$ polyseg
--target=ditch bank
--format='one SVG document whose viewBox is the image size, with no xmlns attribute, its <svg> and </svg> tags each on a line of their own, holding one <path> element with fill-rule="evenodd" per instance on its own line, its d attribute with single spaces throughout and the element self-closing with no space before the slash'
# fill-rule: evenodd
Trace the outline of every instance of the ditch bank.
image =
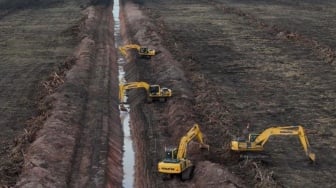
<svg viewBox="0 0 336 188">
<path fill-rule="evenodd" d="M 149 104 L 145 103 L 145 92 L 138 90 L 132 90 L 129 94 L 128 102 L 132 105 L 130 110 L 132 134 L 135 141 L 136 162 L 135 177 L 135 184 L 139 187 L 245 187 L 242 180 L 227 169 L 221 165 L 210 162 L 212 156 L 216 152 L 211 150 L 210 144 L 210 152 L 203 152 L 197 149 L 197 145 L 192 142 L 188 148 L 188 158 L 192 160 L 196 166 L 194 177 L 191 181 L 182 182 L 178 179 L 174 179 L 169 181 L 163 181 L 157 171 L 157 164 L 164 156 L 164 146 L 178 145 L 180 138 L 196 123 L 200 120 L 195 111 L 193 111 L 197 94 L 192 88 L 182 68 L 181 62 L 176 61 L 172 56 L 168 49 L 163 45 L 163 41 L 157 31 L 158 26 L 154 25 L 140 10 L 138 6 L 129 1 L 122 1 L 120 20 L 121 22 L 121 30 L 125 43 L 137 43 L 160 51 L 160 53 L 151 59 L 138 59 L 135 53 L 128 58 L 128 63 L 125 67 L 127 81 L 143 81 L 153 84 L 158 84 L 172 89 L 174 95 L 165 103 L 153 103 Z M 201 124 L 199 126 L 207 139 L 208 128 Z"/>
<path fill-rule="evenodd" d="M 44 110 L 46 115 L 41 128 L 36 134 L 34 140 L 24 154 L 24 166 L 16 187 L 101 187 L 106 184 L 110 187 L 121 186 L 122 176 L 121 164 L 122 150 L 122 135 L 118 107 L 118 72 L 113 37 L 113 20 L 110 6 L 99 5 L 86 8 L 83 12 L 86 18 L 82 23 L 77 26 L 81 40 L 73 55 L 73 65 L 69 70 L 65 71 L 63 76 L 59 78 L 62 82 L 51 93 L 43 98 L 43 104 L 48 108 Z"/>
</svg>

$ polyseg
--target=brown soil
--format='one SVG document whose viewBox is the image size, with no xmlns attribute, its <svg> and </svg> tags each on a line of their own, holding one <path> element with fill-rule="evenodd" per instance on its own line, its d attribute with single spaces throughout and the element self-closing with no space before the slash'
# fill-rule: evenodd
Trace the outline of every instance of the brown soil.
<svg viewBox="0 0 336 188">
<path fill-rule="evenodd" d="M 331 187 L 336 184 L 331 180 L 335 178 L 333 147 L 333 140 L 335 117 L 335 107 L 334 103 L 336 92 L 332 83 L 336 80 L 335 73 L 335 44 L 329 41 L 335 30 L 332 26 L 320 33 L 313 29 L 319 24 L 321 16 L 325 19 L 323 23 L 330 25 L 334 17 L 331 12 L 336 5 L 331 2 L 319 4 L 319 9 L 315 9 L 312 16 L 309 11 L 302 11 L 298 14 L 289 15 L 278 8 L 288 9 L 294 12 L 317 5 L 314 1 L 294 4 L 289 1 L 263 1 L 262 6 L 255 2 L 217 1 L 144 1 L 124 1 L 124 19 L 128 22 L 126 41 L 146 45 L 163 52 L 150 60 L 131 59 L 127 69 L 128 81 L 144 80 L 150 83 L 155 83 L 172 88 L 175 96 L 165 104 L 143 104 L 144 96 L 139 97 L 139 92 L 132 93 L 130 99 L 132 105 L 131 114 L 136 140 L 138 165 L 136 179 L 140 187 L 214 187 L 251 185 L 259 187 L 296 187 L 300 186 L 315 187 L 321 185 Z M 304 154 L 297 138 L 271 138 L 266 147 L 266 152 L 271 155 L 271 159 L 266 161 L 252 160 L 238 162 L 239 157 L 229 153 L 229 143 L 232 138 L 239 135 L 248 123 L 252 126 L 252 130 L 258 132 L 271 126 L 292 125 L 302 124 L 306 128 L 310 141 L 319 162 L 315 165 L 311 165 Z M 194 179 L 188 182 L 181 182 L 177 179 L 172 181 L 161 181 L 156 169 L 157 162 L 163 157 L 163 148 L 167 145 L 178 144 L 179 139 L 195 122 L 199 123 L 211 147 L 210 153 L 190 151 L 189 157 L 197 164 Z M 300 20 L 308 18 L 314 22 L 294 26 L 293 18 Z M 217 177 L 212 174 L 217 171 L 226 173 L 221 177 Z"/>
<path fill-rule="evenodd" d="M 245 187 L 243 181 L 238 177 L 234 175 L 225 167 L 207 161 L 210 155 L 218 155 L 216 149 L 211 148 L 210 152 L 202 152 L 194 147 L 189 147 L 188 154 L 190 159 L 196 162 L 195 177 L 192 181 L 182 182 L 178 179 L 170 181 L 163 181 L 161 177 L 157 172 L 157 162 L 163 157 L 164 151 L 164 146 L 177 145 L 180 139 L 194 124 L 200 121 L 193 110 L 194 98 L 192 87 L 185 75 L 180 62 L 176 61 L 163 44 L 160 37 L 154 29 L 155 26 L 150 21 L 139 9 L 136 5 L 128 2 L 123 5 L 123 11 L 122 19 L 126 24 L 123 30 L 125 41 L 139 43 L 159 50 L 161 53 L 150 60 L 137 59 L 136 56 L 131 57 L 126 67 L 126 73 L 127 81 L 139 81 L 139 80 L 162 85 L 173 89 L 174 97 L 163 103 L 144 104 L 145 94 L 140 97 L 141 92 L 130 92 L 129 100 L 131 104 L 131 125 L 133 128 L 133 135 L 135 139 L 137 165 L 135 179 L 137 187 L 241 187 Z M 206 128 L 201 123 L 201 127 L 206 133 Z"/>
<path fill-rule="evenodd" d="M 99 6 L 95 7 L 89 7 L 83 12 L 87 17 L 82 29 L 83 37 L 74 55 L 77 59 L 76 63 L 66 74 L 64 84 L 51 96 L 53 101 L 53 107 L 52 112 L 37 135 L 36 140 L 31 144 L 25 157 L 25 164 L 17 186 L 22 187 L 36 187 L 41 186 L 63 187 L 67 186 L 74 187 L 101 187 L 106 184 L 114 186 L 121 184 L 122 176 L 122 171 L 112 171 L 109 169 L 120 169 L 121 163 L 122 134 L 118 115 L 117 96 L 117 92 L 118 85 L 113 83 L 117 83 L 116 53 L 114 47 L 109 45 L 113 44 L 113 20 L 111 16 L 111 7 L 106 7 Z"/>
<path fill-rule="evenodd" d="M 62 56 L 64 63 L 56 64 L 59 68 L 46 79 L 39 77 L 41 87 L 31 93 L 41 93 L 37 99 L 33 98 L 39 105 L 35 116 L 29 120 L 23 134 L 19 131 L 15 134 L 7 135 L 9 139 L 3 141 L 9 142 L 17 135 L 13 146 L 9 145 L 9 149 L 13 148 L 7 163 L 1 165 L 1 181 L 0 186 L 11 186 L 16 183 L 16 187 L 85 187 L 120 186 L 122 179 L 122 171 L 112 169 L 121 169 L 122 139 L 122 130 L 120 126 L 118 107 L 118 83 L 116 59 L 116 51 L 113 44 L 113 19 L 108 1 L 91 1 L 97 6 L 87 6 L 87 0 L 77 4 L 70 2 L 55 5 L 57 10 L 62 10 L 63 6 L 68 5 L 70 10 L 78 17 L 76 24 L 49 34 L 51 39 L 55 35 L 69 35 L 75 39 L 67 41 L 73 43 L 68 53 Z M 25 75 L 26 80 L 22 80 L 22 84 L 29 84 L 36 75 L 33 70 Z M 35 9 L 27 9 L 28 13 L 42 15 L 41 10 Z M 77 9 L 73 10 L 69 7 L 77 5 Z M 65 53 L 64 49 L 58 48 L 60 52 Z M 59 19 L 67 19 L 65 14 Z M 45 28 L 40 26 L 41 34 Z M 20 12 L 16 14 L 12 12 L 13 16 L 18 16 Z M 6 53 L 13 49 L 8 47 Z M 15 96 L 21 92 L 13 92 Z M 16 84 L 19 89 L 23 86 Z M 9 74 L 12 72 L 7 72 L 9 76 L 16 76 Z M 30 27 L 39 27 L 36 24 Z M 11 15 L 5 18 L 11 19 Z M 32 41 L 37 41 L 34 37 Z"/>
<path fill-rule="evenodd" d="M 162 52 L 151 59 L 139 59 L 134 52 L 125 67 L 127 81 L 143 81 L 168 87 L 173 90 L 173 96 L 165 103 L 145 103 L 145 92 L 133 89 L 129 94 L 132 135 L 136 154 L 135 187 L 334 187 L 336 157 L 334 143 L 336 108 L 334 102 L 336 98 L 335 81 L 335 43 L 330 36 L 335 36 L 335 3 L 331 1 L 306 1 L 274 0 L 270 1 L 196 0 L 122 0 L 120 14 L 123 43 L 138 43 Z M 112 8 L 108 1 L 54 1 L 43 9 L 32 7 L 17 10 L 13 8 L 0 15 L 1 34 L 10 39 L 0 39 L 1 59 L 0 101 L 2 105 L 0 125 L 2 129 L 1 138 L 0 187 L 14 186 L 19 187 L 122 187 L 122 133 L 118 108 L 118 76 L 117 53 L 114 43 Z M 272 125 L 292 125 L 303 124 L 307 130 L 309 139 L 318 160 L 316 165 L 309 164 L 296 138 L 271 138 L 266 146 L 266 151 L 272 158 L 266 161 L 254 160 L 241 160 L 229 150 L 230 140 L 239 135 L 248 122 L 254 131 L 259 132 Z M 177 178 L 164 182 L 157 171 L 157 164 L 163 157 L 165 146 L 177 145 L 181 137 L 191 128 L 194 123 L 198 123 L 210 147 L 209 151 L 198 150 L 196 143 L 192 142 L 188 148 L 188 158 L 196 164 L 193 180 L 182 182 Z M 68 23 L 54 28 L 53 32 L 42 26 L 50 23 L 38 18 L 46 12 L 58 19 L 58 23 Z M 25 24 L 25 17 L 30 18 L 34 23 Z M 63 37 L 53 38 L 55 32 Z M 61 16 L 54 13 L 61 10 Z M 35 35 L 37 31 L 41 31 L 40 36 Z"/>
<path fill-rule="evenodd" d="M 26 145 L 32 142 L 35 138 L 36 131 L 40 129 L 48 114 L 46 111 L 49 107 L 50 101 L 42 98 L 50 92 L 58 87 L 62 82 L 64 71 L 69 70 L 74 62 L 71 53 L 78 39 L 77 30 L 74 29 L 80 24 L 83 17 L 80 13 L 80 6 L 85 5 L 85 2 L 79 2 L 67 1 L 63 5 L 59 4 L 54 1 L 45 1 L 37 7 L 32 5 L 28 8 L 20 5 L 26 2 L 12 1 L 9 3 L 3 0 L 1 2 L 0 31 L 1 38 L 0 43 L 0 73 L 1 77 L 0 84 L 0 102 L 1 106 L 0 115 L 0 129 L 1 127 L 0 140 L 1 145 L 0 152 L 0 187 L 6 185 L 14 185 L 22 168 Z M 4 15 L 6 8 L 11 10 Z M 66 9 L 59 8 L 63 6 L 69 7 Z M 52 22 L 53 26 L 49 27 Z"/>
</svg>

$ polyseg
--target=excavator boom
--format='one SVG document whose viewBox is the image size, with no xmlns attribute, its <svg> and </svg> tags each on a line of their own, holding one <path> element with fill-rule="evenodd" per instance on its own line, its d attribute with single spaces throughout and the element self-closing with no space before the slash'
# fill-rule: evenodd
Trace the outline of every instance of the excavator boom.
<svg viewBox="0 0 336 188">
<path fill-rule="evenodd" d="M 249 140 L 247 141 L 233 140 L 231 143 L 231 150 L 238 151 L 263 151 L 264 149 L 264 145 L 268 140 L 270 136 L 277 135 L 287 136 L 290 135 L 298 136 L 305 152 L 309 159 L 313 161 L 315 161 L 315 155 L 311 150 L 311 148 L 308 139 L 302 126 L 298 125 L 300 126 L 292 126 L 272 127 L 265 130 L 260 134 L 258 135 L 254 134 L 250 134 L 249 136 Z"/>
<path fill-rule="evenodd" d="M 149 89 L 150 85 L 148 83 L 144 82 L 130 82 L 128 83 L 127 83 L 119 85 L 119 99 L 122 103 L 124 101 L 125 91 L 131 89 L 139 88 L 143 88 L 147 90 Z"/>
</svg>

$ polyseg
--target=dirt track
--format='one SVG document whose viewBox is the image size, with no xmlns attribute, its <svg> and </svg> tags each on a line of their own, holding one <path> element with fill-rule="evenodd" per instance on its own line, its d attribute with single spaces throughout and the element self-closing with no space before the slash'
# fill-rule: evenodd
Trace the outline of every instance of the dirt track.
<svg viewBox="0 0 336 188">
<path fill-rule="evenodd" d="M 220 0 L 214 1 L 162 0 L 122 0 L 121 15 L 122 36 L 125 43 L 138 43 L 162 51 L 150 60 L 137 58 L 134 52 L 125 68 L 127 81 L 145 81 L 172 88 L 174 96 L 165 103 L 144 103 L 145 93 L 140 90 L 131 91 L 129 96 L 132 133 L 136 155 L 135 183 L 137 187 L 335 187 L 335 137 L 336 110 L 335 41 L 331 36 L 335 35 L 335 3 L 331 1 L 320 2 L 316 1 L 242 1 Z M 0 123 L 2 129 L 1 140 L 0 186 L 13 185 L 20 187 L 121 187 L 122 177 L 122 135 L 118 107 L 117 51 L 114 47 L 112 8 L 107 1 L 90 1 L 96 6 L 89 6 L 88 1 L 59 2 L 55 0 L 44 9 L 30 8 L 1 15 L 1 32 L 8 40 L 1 39 L 1 60 L 0 101 L 3 105 Z M 248 122 L 252 127 L 252 131 L 258 132 L 272 125 L 304 125 L 318 161 L 317 165 L 309 164 L 297 138 L 273 137 L 266 146 L 266 151 L 273 157 L 267 164 L 251 160 L 238 162 L 238 157 L 229 153 L 229 141 L 240 133 Z M 211 148 L 209 152 L 200 152 L 192 142 L 188 150 L 188 156 L 196 165 L 194 178 L 190 181 L 182 182 L 178 179 L 163 181 L 157 172 L 157 162 L 162 159 L 165 146 L 177 145 L 179 140 L 194 123 L 199 124 Z M 61 23 L 49 31 L 48 22 L 41 17 L 46 12 Z M 37 38 L 35 29 L 39 30 L 46 41 Z M 26 24 L 28 14 L 35 23 Z M 23 126 L 30 117 L 34 117 L 28 123 L 28 127 Z M 36 50 L 31 46 L 40 46 Z"/>
</svg>

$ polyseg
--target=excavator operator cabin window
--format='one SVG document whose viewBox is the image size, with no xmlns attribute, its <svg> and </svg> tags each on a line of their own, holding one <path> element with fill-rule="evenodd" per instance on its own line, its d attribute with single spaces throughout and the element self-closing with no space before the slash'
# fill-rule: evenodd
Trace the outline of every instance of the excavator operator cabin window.
<svg viewBox="0 0 336 188">
<path fill-rule="evenodd" d="M 172 159 L 172 151 L 166 151 L 166 159 Z"/>
<path fill-rule="evenodd" d="M 150 88 L 150 92 L 153 93 L 158 93 L 159 91 L 159 87 L 155 86 L 153 86 Z"/>
<path fill-rule="evenodd" d="M 175 149 L 171 152 L 173 153 L 173 158 L 176 159 L 177 157 L 177 149 Z"/>
<path fill-rule="evenodd" d="M 148 49 L 147 51 L 147 48 L 140 48 L 140 53 L 147 53 Z"/>
</svg>

